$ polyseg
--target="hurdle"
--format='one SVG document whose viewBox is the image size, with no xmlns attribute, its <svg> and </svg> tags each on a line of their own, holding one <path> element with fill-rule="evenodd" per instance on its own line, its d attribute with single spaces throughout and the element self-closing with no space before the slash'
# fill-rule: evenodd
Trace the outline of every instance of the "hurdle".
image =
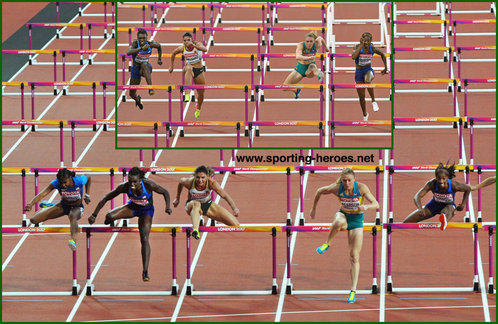
<svg viewBox="0 0 498 324">
<path fill-rule="evenodd" d="M 117 129 L 121 128 L 122 127 L 152 127 L 153 129 L 154 146 L 150 147 L 153 148 L 157 148 L 158 146 L 158 128 L 161 124 L 162 127 L 163 122 L 161 121 L 118 121 L 117 124 Z M 134 134 L 118 134 L 118 131 L 116 131 L 116 136 L 119 137 L 133 137 L 136 135 Z M 152 153 L 153 161 L 155 161 L 155 150 L 152 150 Z"/>
<path fill-rule="evenodd" d="M 496 24 L 496 19 L 466 19 L 464 20 L 458 19 L 452 21 L 453 31 L 453 45 L 456 49 L 457 46 L 457 24 Z M 461 33 L 461 31 L 458 35 L 463 36 L 492 36 L 496 37 L 496 32 L 490 32 L 468 33 Z M 496 25 L 495 28 L 496 30 Z"/>
<path fill-rule="evenodd" d="M 355 172 L 364 173 L 370 173 L 374 172 L 376 177 L 376 185 L 375 196 L 378 202 L 380 199 L 380 188 L 379 184 L 380 178 L 380 173 L 384 172 L 384 167 L 381 165 L 376 166 L 374 165 L 336 165 L 334 166 L 296 166 L 294 170 L 299 171 L 300 177 L 300 199 L 299 197 L 300 210 L 299 225 L 303 226 L 305 225 L 304 210 L 304 195 L 303 180 L 304 174 L 307 170 L 307 172 L 320 174 L 321 173 L 327 174 L 334 173 L 341 173 L 343 169 L 347 167 L 352 168 Z M 375 224 L 380 226 L 380 206 L 376 211 L 376 217 Z M 383 158 L 379 157 L 379 161 Z M 333 161 L 336 162 L 342 162 L 340 161 Z M 378 151 L 381 153 L 381 150 Z"/>
<path fill-rule="evenodd" d="M 294 285 L 291 281 L 291 256 L 290 254 L 291 238 L 293 232 L 326 232 L 330 231 L 330 225 L 314 224 L 306 226 L 283 226 L 281 230 L 286 232 L 287 240 L 287 266 L 286 289 L 286 294 L 298 295 L 299 294 L 313 295 L 320 294 L 332 295 L 337 294 L 348 294 L 350 290 L 297 290 L 293 288 Z M 364 224 L 363 231 L 371 231 L 373 240 L 372 249 L 373 256 L 372 267 L 372 286 L 371 290 L 357 290 L 356 294 L 377 294 L 378 289 L 377 284 L 377 231 L 381 230 L 381 225 Z"/>
<path fill-rule="evenodd" d="M 87 272 L 86 295 L 89 296 L 98 296 L 107 295 L 116 296 L 145 295 L 147 296 L 152 295 L 176 295 L 178 291 L 178 285 L 176 281 L 176 233 L 182 228 L 173 226 L 162 226 L 160 227 L 152 226 L 150 232 L 171 233 L 172 241 L 172 282 L 171 291 L 167 290 L 153 291 L 95 291 L 95 288 L 92 277 L 91 264 L 91 239 L 92 233 L 135 233 L 139 232 L 138 227 L 110 227 L 86 226 L 81 228 L 86 231 L 87 255 Z"/>
<path fill-rule="evenodd" d="M 252 148 L 254 142 L 253 131 L 253 127 L 268 126 L 313 126 L 318 128 L 318 134 L 310 133 L 296 133 L 295 136 L 319 136 L 319 147 L 324 147 L 324 141 L 323 139 L 324 135 L 324 127 L 325 123 L 321 121 L 252 121 L 248 123 L 249 139 L 249 147 Z M 261 135 L 259 132 L 259 129 L 255 129 L 256 136 L 276 136 L 276 133 L 272 134 L 265 134 Z"/>
<path fill-rule="evenodd" d="M 467 126 L 465 117 L 393 117 L 394 124 L 393 125 L 394 129 L 450 129 L 452 128 L 457 129 L 459 152 L 459 164 L 463 163 L 463 128 Z M 423 124 L 421 125 L 398 125 L 402 123 L 408 123 Z M 440 123 L 448 123 L 451 125 L 433 125 L 429 126 L 426 124 L 437 124 Z M 391 155 L 394 159 L 394 149 L 391 149 Z"/>
<path fill-rule="evenodd" d="M 324 115 L 324 89 L 326 89 L 323 84 L 297 84 L 293 85 L 281 84 L 261 84 L 255 86 L 256 96 L 255 104 L 256 110 L 256 121 L 259 121 L 259 94 L 258 96 L 259 90 L 265 91 L 263 90 L 268 89 L 277 89 L 281 90 L 286 89 L 316 89 L 319 91 L 320 101 L 320 119 L 321 121 L 325 120 Z M 261 102 L 265 101 L 264 94 L 261 94 Z"/>
<path fill-rule="evenodd" d="M 461 62 L 495 62 L 495 60 L 491 58 L 487 59 L 486 58 L 474 59 L 463 59 L 461 58 L 462 54 L 462 51 L 487 51 L 489 50 L 496 51 L 496 46 L 460 46 L 455 49 L 456 55 L 453 59 L 454 59 L 454 61 L 458 62 L 458 79 L 461 79 Z"/>
<path fill-rule="evenodd" d="M 84 27 L 87 27 L 88 32 L 88 36 L 85 37 L 88 39 L 88 49 L 92 49 L 91 40 L 92 36 L 91 31 L 92 26 L 103 27 L 107 29 L 109 26 L 114 27 L 115 23 L 109 23 L 94 22 L 90 23 L 27 23 L 26 25 L 28 28 L 29 50 L 32 50 L 32 27 L 62 27 L 66 28 L 71 27 L 79 27 L 80 31 L 80 37 L 79 35 L 80 43 L 80 50 L 83 50 L 83 38 L 84 40 L 83 31 Z M 56 37 L 61 38 L 60 32 L 57 28 Z M 106 30 L 103 37 L 105 40 L 107 37 L 107 30 Z M 80 58 L 80 62 L 82 62 L 83 58 L 81 54 Z M 99 38 L 98 36 L 94 36 L 94 38 Z M 67 38 L 71 38 L 69 35 Z M 32 58 L 30 55 L 30 61 Z"/>
<path fill-rule="evenodd" d="M 62 167 L 64 165 L 63 144 L 63 129 L 64 121 L 56 120 L 21 120 L 15 121 L 7 120 L 3 120 L 2 123 L 3 126 L 8 125 L 21 125 L 21 127 L 26 126 L 26 125 L 31 126 L 33 131 L 35 131 L 35 126 L 38 125 L 59 125 L 59 129 L 60 135 L 59 139 L 60 143 L 60 147 L 59 151 L 60 155 L 60 163 Z M 24 129 L 21 130 L 24 131 Z"/>
<path fill-rule="evenodd" d="M 66 54 L 80 54 L 81 57 L 84 54 L 94 54 L 94 56 L 92 57 L 89 56 L 88 63 L 90 65 L 114 65 L 114 62 L 94 62 L 92 58 L 97 54 L 115 54 L 115 50 L 96 49 L 86 50 L 58 49 L 60 50 L 2 50 L 2 54 L 12 54 L 25 55 L 29 54 L 30 56 L 28 60 L 29 65 L 50 65 L 53 63 L 47 62 L 37 62 L 34 64 L 31 55 L 36 54 L 53 54 L 54 78 L 54 82 L 57 81 L 57 53 L 62 55 L 62 70 L 63 80 L 61 81 L 66 81 L 66 65 L 83 65 L 83 59 L 79 63 L 73 62 L 66 62 Z"/>
<path fill-rule="evenodd" d="M 387 100 L 391 101 L 392 96 L 393 98 L 394 90 L 390 84 L 328 84 L 331 92 L 330 105 L 330 120 L 334 122 L 335 114 L 335 100 L 336 102 L 335 93 L 336 89 L 354 89 L 365 88 L 365 89 L 369 88 L 376 89 L 374 88 L 387 89 L 391 89 L 389 97 Z"/>
<path fill-rule="evenodd" d="M 493 243 L 493 239 L 494 231 L 496 231 L 496 223 L 494 222 L 490 222 L 488 223 L 483 223 L 483 229 L 488 230 L 489 253 L 489 272 L 488 289 L 488 293 L 490 294 L 494 294 L 497 292 L 494 288 L 494 262 Z"/>
<path fill-rule="evenodd" d="M 480 127 L 481 128 L 492 128 L 496 129 L 496 117 L 467 117 L 468 123 L 470 126 L 470 164 L 474 164 L 474 128 Z M 491 122 L 494 124 L 490 125 L 475 125 L 475 122 Z"/>
<path fill-rule="evenodd" d="M 298 31 L 309 32 L 310 30 L 317 29 L 317 27 L 301 26 L 291 27 L 285 26 L 287 27 L 266 27 L 267 36 L 270 41 L 266 43 L 266 52 L 270 54 L 270 45 L 273 46 L 275 45 L 273 39 L 274 34 L 273 36 L 274 31 Z M 322 21 L 322 26 L 320 29 L 322 38 L 326 39 L 325 34 L 327 27 L 324 26 Z M 320 6 L 324 7 L 323 5 Z M 284 44 L 287 45 L 289 44 Z"/>
<path fill-rule="evenodd" d="M 473 233 L 474 256 L 473 260 L 474 264 L 474 271 L 473 286 L 469 287 L 418 287 L 414 288 L 410 287 L 393 287 L 392 272 L 392 254 L 391 250 L 392 246 L 392 229 L 400 229 L 407 230 L 411 229 L 434 230 L 434 229 L 439 230 L 440 224 L 439 222 L 422 222 L 420 223 L 391 223 L 383 224 L 383 228 L 387 229 L 388 237 L 387 256 L 388 260 L 387 283 L 387 291 L 391 293 L 394 292 L 469 292 L 479 292 L 478 267 L 478 229 L 482 227 L 482 223 L 455 223 L 449 222 L 447 225 L 447 229 L 472 229 Z"/>
<path fill-rule="evenodd" d="M 444 15 L 445 14 L 441 13 L 443 19 L 437 20 L 396 20 L 396 12 L 394 9 L 393 32 L 393 38 L 436 38 L 443 39 L 443 47 L 447 42 L 447 29 L 449 24 L 448 20 L 444 19 Z M 440 25 L 440 31 L 436 32 L 398 32 L 398 25 L 415 25 L 420 24 L 424 25 L 429 24 L 436 25 Z"/>
<path fill-rule="evenodd" d="M 186 285 L 187 290 L 185 294 L 190 295 L 267 295 L 271 294 L 276 295 L 278 291 L 278 285 L 276 279 L 276 235 L 277 231 L 281 231 L 283 227 L 277 226 L 265 226 L 243 225 L 238 226 L 199 226 L 199 232 L 233 233 L 252 232 L 262 232 L 267 233 L 271 232 L 272 240 L 272 286 L 270 290 L 263 290 L 215 291 L 204 291 L 194 290 L 194 286 L 191 280 L 191 247 L 190 240 L 192 227 L 182 227 L 182 231 L 186 232 L 187 262 Z"/>
<path fill-rule="evenodd" d="M 421 10 L 422 9 L 410 10 L 398 10 L 397 7 L 397 3 L 394 3 L 394 8 L 393 12 L 395 13 L 394 18 L 398 15 L 435 15 L 440 16 L 445 14 L 443 13 L 447 12 L 447 10 L 444 4 L 439 3 L 435 3 L 435 8 L 433 9 Z"/>
<path fill-rule="evenodd" d="M 496 83 L 496 78 L 482 79 L 472 79 L 464 78 L 466 79 L 462 79 L 464 84 L 464 115 L 467 116 L 468 112 L 468 92 L 496 92 L 496 89 L 468 89 L 469 83 Z M 461 91 L 461 87 L 459 87 L 460 93 Z"/>
<path fill-rule="evenodd" d="M 458 117 L 457 112 L 456 96 L 458 79 L 454 79 L 448 78 L 449 79 L 437 78 L 421 78 L 419 79 L 393 79 L 395 88 L 394 87 L 393 93 L 430 93 L 449 92 L 453 92 L 453 111 L 454 117 Z M 398 89 L 396 84 L 440 84 L 438 83 L 447 84 L 447 89 Z"/>
<path fill-rule="evenodd" d="M 19 86 L 21 91 L 20 95 L 21 105 L 21 119 L 25 120 L 24 109 L 24 103 L 25 85 L 31 88 L 31 119 L 35 120 L 35 91 L 36 87 L 45 86 L 54 86 L 54 90 L 53 95 L 57 95 L 57 87 L 59 86 L 63 87 L 63 95 L 87 95 L 91 94 L 93 97 L 93 119 L 96 119 L 96 96 L 102 94 L 104 103 L 106 102 L 106 90 L 107 86 L 114 86 L 116 82 L 112 81 L 68 81 L 46 82 L 37 81 L 33 82 L 2 82 L 2 86 L 11 86 L 15 87 Z M 91 86 L 93 92 L 80 92 L 70 93 L 65 91 L 71 86 Z M 97 84 L 103 87 L 103 93 L 97 93 L 96 91 Z M 37 95 L 50 95 L 47 93 L 40 93 Z M 7 95 L 4 92 L 3 95 Z"/>
<path fill-rule="evenodd" d="M 330 147 L 335 147 L 335 137 L 338 136 L 392 136 L 392 125 L 390 120 L 381 120 L 359 121 L 332 120 L 327 122 L 330 126 Z M 336 133 L 336 126 L 389 126 L 391 131 L 391 132 L 386 132 L 356 133 Z"/>
<path fill-rule="evenodd" d="M 407 173 L 414 172 L 429 173 L 433 173 L 436 169 L 438 165 L 388 165 L 385 167 L 389 173 L 389 200 L 388 217 L 389 223 L 394 223 L 393 210 L 393 197 L 394 193 L 393 186 L 393 173 Z M 472 165 L 455 165 L 455 170 L 463 172 L 463 171 L 467 171 L 466 179 L 468 179 L 468 172 L 472 171 L 473 172 L 476 168 Z M 470 221 L 468 211 L 469 213 L 469 207 L 467 203 L 466 210 L 466 214 L 464 218 L 465 223 Z M 420 224 L 426 224 L 425 222 Z"/>
<path fill-rule="evenodd" d="M 397 63 L 420 63 L 424 62 L 429 63 L 437 63 L 441 62 L 441 59 L 423 59 L 419 58 L 415 59 L 395 59 L 396 52 L 443 52 L 443 58 L 442 62 L 448 62 L 448 78 L 451 78 L 451 74 L 452 66 L 451 59 L 447 59 L 453 54 L 451 54 L 454 49 L 453 47 L 443 46 L 422 46 L 420 47 L 394 47 L 392 57 L 393 55 L 393 60 Z M 395 78 L 394 69 L 391 69 L 393 79 Z M 460 78 L 460 72 L 457 77 Z"/>
<path fill-rule="evenodd" d="M 78 14 L 79 16 L 90 17 L 99 17 L 103 16 L 104 18 L 104 23 L 107 23 L 107 3 L 105 0 L 103 3 L 104 7 L 103 9 L 104 13 L 102 14 L 94 14 L 84 13 L 84 11 L 88 8 L 90 4 L 84 8 L 83 9 L 81 3 L 79 3 Z M 111 8 L 111 19 L 112 23 L 114 23 L 115 15 L 115 7 L 114 2 L 110 2 Z M 59 23 L 60 21 L 59 17 L 60 11 L 60 2 L 56 2 L 56 22 Z M 108 37 L 107 36 L 107 29 L 106 29 L 104 34 L 104 38 Z"/>
<path fill-rule="evenodd" d="M 49 291 L 41 292 L 43 291 L 33 292 L 12 292 L 2 291 L 2 297 L 7 296 L 69 296 L 73 295 L 74 296 L 78 294 L 80 286 L 77 282 L 77 258 L 76 251 L 72 251 L 72 285 L 70 291 Z M 69 233 L 70 229 L 67 227 L 8 227 L 2 226 L 2 234 L 10 233 L 11 234 L 22 234 L 26 235 L 33 234 L 62 233 Z"/>
<path fill-rule="evenodd" d="M 373 42 L 372 44 L 376 46 L 387 47 L 389 46 L 390 42 L 387 32 L 385 13 L 385 6 L 390 4 L 383 2 L 378 2 L 378 17 L 371 19 L 337 19 L 335 16 L 335 2 L 330 2 L 327 7 L 327 17 L 326 21 L 327 25 L 327 38 L 328 46 L 332 48 L 334 54 L 336 47 L 349 47 L 353 46 L 357 44 L 357 42 L 336 42 L 334 34 L 334 25 L 345 24 L 380 24 L 380 32 L 381 38 L 380 42 Z"/>
<path fill-rule="evenodd" d="M 183 129 L 183 127 L 190 127 L 188 126 L 197 127 L 208 127 L 215 126 L 236 127 L 236 134 L 237 148 L 241 147 L 240 146 L 240 132 L 241 126 L 245 126 L 243 122 L 236 122 L 214 121 L 207 121 L 205 122 L 163 122 L 163 124 L 166 128 L 166 148 L 170 148 L 170 135 L 171 127 L 174 126 L 181 127 L 180 131 L 179 129 L 180 137 L 191 136 L 206 136 L 206 134 L 200 135 L 189 134 L 185 135 Z M 213 134 L 210 136 L 232 136 L 224 134 L 217 135 Z"/>
</svg>

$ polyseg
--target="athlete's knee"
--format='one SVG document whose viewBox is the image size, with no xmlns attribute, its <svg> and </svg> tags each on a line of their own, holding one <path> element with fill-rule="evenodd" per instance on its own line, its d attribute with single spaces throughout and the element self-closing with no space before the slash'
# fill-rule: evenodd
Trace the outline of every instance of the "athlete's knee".
<svg viewBox="0 0 498 324">
<path fill-rule="evenodd" d="M 347 224 L 346 220 L 341 217 L 339 217 L 336 213 L 336 218 L 332 224 L 332 228 L 335 229 L 341 229 Z"/>
<path fill-rule="evenodd" d="M 360 256 L 358 252 L 356 251 L 351 251 L 350 254 L 350 260 L 351 264 L 358 264 L 359 262 Z"/>
</svg>

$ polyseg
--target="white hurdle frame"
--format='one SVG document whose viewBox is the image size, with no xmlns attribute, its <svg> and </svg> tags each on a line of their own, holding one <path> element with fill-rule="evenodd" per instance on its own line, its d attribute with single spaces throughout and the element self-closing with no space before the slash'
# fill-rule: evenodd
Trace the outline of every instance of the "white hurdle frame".
<svg viewBox="0 0 498 324">
<path fill-rule="evenodd" d="M 394 23 L 400 13 L 397 9 L 397 4 L 398 3 L 394 2 L 392 11 L 393 17 L 393 37 L 396 38 L 400 37 L 415 38 L 422 38 L 426 37 L 437 38 L 443 38 L 445 33 L 445 28 L 444 23 L 441 23 L 441 30 L 438 32 L 397 32 L 397 24 Z M 408 15 L 434 15 L 441 16 L 441 20 L 445 20 L 445 12 L 444 3 L 438 2 L 435 10 L 409 10 L 401 11 L 401 14 Z"/>
</svg>

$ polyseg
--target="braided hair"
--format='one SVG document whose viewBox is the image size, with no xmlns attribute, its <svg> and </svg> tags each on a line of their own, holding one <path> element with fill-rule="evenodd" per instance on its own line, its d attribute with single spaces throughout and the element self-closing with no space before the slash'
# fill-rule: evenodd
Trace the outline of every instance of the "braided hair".
<svg viewBox="0 0 498 324">
<path fill-rule="evenodd" d="M 438 166 L 436 167 L 435 172 L 436 177 L 440 172 L 444 171 L 448 173 L 448 178 L 451 179 L 455 177 L 455 165 L 454 163 L 451 165 L 446 164 L 446 165 L 440 162 Z"/>
</svg>

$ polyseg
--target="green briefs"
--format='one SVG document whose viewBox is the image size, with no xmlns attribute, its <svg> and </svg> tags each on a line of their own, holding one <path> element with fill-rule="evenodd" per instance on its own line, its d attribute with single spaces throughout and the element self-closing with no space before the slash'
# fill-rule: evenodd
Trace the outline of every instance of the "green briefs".
<svg viewBox="0 0 498 324">
<path fill-rule="evenodd" d="M 347 230 L 350 230 L 358 228 L 363 228 L 364 214 L 364 213 L 359 214 L 355 214 L 345 213 L 344 211 L 340 210 L 339 211 L 344 214 L 347 220 Z"/>
<path fill-rule="evenodd" d="M 304 65 L 298 62 L 295 68 L 293 69 L 296 71 L 304 77 L 306 76 L 306 72 L 309 66 L 310 65 L 315 63 L 306 64 Z"/>
</svg>

